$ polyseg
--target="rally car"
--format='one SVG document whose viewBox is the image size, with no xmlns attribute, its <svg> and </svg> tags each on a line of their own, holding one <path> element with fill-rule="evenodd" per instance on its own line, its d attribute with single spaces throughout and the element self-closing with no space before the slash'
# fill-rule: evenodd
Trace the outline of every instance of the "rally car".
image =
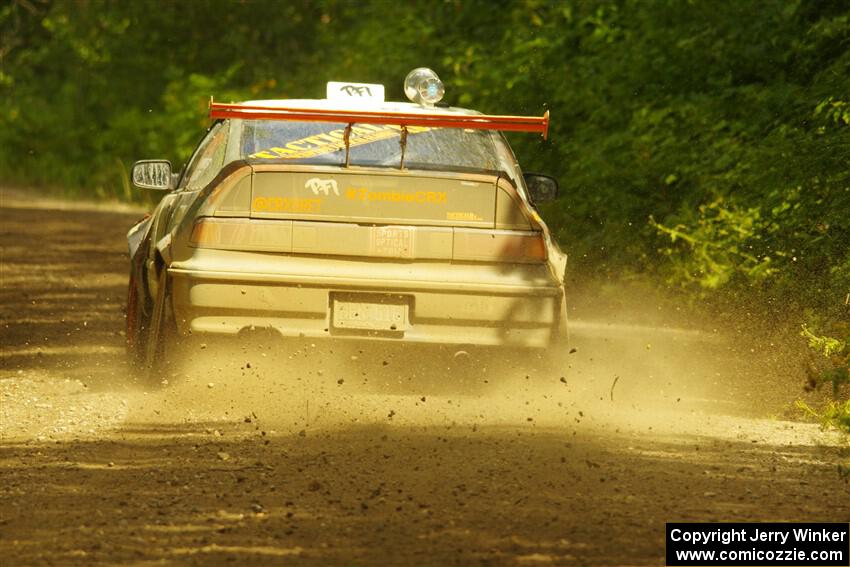
<svg viewBox="0 0 850 567">
<path fill-rule="evenodd" d="M 432 70 L 418 69 L 409 75 L 404 86 L 411 103 L 385 102 L 381 85 L 329 83 L 326 100 L 266 100 L 232 104 L 210 103 L 211 127 L 179 175 L 166 160 L 144 160 L 133 165 L 132 180 L 137 187 L 167 192 L 151 215 L 128 233 L 131 260 L 126 337 L 131 364 L 154 373 L 172 347 L 186 337 L 234 336 L 264 328 L 278 338 L 305 337 L 311 340 L 357 341 L 524 350 L 530 353 L 561 352 L 566 339 L 565 276 L 566 260 L 534 206 L 557 195 L 557 181 L 546 175 L 522 173 L 501 130 L 548 133 L 549 117 L 488 116 L 438 103 L 444 88 Z"/>
</svg>

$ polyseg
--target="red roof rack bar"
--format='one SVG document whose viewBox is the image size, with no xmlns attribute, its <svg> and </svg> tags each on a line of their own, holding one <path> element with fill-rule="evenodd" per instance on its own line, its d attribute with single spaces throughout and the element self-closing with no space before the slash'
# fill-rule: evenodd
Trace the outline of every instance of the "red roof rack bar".
<svg viewBox="0 0 850 567">
<path fill-rule="evenodd" d="M 314 109 L 260 106 L 216 103 L 211 100 L 209 113 L 210 119 L 250 119 L 347 123 L 380 124 L 404 126 L 415 126 L 529 132 L 540 132 L 545 140 L 548 136 L 549 118 L 548 110 L 542 117 L 487 115 L 471 115 L 444 113 L 434 114 L 383 111 Z"/>
</svg>

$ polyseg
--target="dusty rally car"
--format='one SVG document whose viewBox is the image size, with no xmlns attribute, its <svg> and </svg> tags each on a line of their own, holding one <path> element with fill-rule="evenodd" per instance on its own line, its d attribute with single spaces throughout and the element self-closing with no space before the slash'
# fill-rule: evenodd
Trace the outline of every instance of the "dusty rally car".
<svg viewBox="0 0 850 567">
<path fill-rule="evenodd" d="M 556 197 L 558 186 L 550 176 L 522 173 L 501 130 L 547 133 L 549 117 L 486 116 L 464 109 L 436 105 L 444 88 L 432 71 L 419 69 L 409 75 L 405 87 L 412 103 L 384 102 L 381 85 L 329 83 L 327 100 L 272 100 L 210 105 L 211 126 L 181 174 L 173 174 L 168 160 L 148 160 L 135 163 L 131 177 L 136 187 L 167 191 L 150 217 L 133 227 L 128 234 L 131 260 L 126 335 L 131 364 L 141 369 L 155 369 L 180 337 L 234 336 L 256 329 L 274 330 L 274 336 L 444 345 L 452 348 L 507 347 L 539 353 L 562 351 L 566 336 L 564 277 L 566 260 L 532 204 Z"/>
</svg>

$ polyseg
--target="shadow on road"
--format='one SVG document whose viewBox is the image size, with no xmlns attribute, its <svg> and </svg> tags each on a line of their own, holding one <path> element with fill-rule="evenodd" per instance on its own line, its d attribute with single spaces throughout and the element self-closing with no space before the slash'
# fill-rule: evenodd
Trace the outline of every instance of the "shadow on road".
<svg viewBox="0 0 850 567">
<path fill-rule="evenodd" d="M 2 248 L 2 289 L 0 293 L 0 342 L 0 371 L 4 375 L 41 375 L 47 373 L 58 373 L 64 378 L 78 379 L 95 389 L 109 387 L 125 375 L 123 326 L 128 262 L 124 234 L 138 214 L 118 214 L 100 211 L 61 211 L 30 208 L 0 208 L 0 244 Z"/>
<path fill-rule="evenodd" d="M 251 424 L 207 434 L 216 424 L 167 424 L 140 429 L 130 425 L 112 440 L 32 446 L 0 446 L 0 469 L 4 480 L 2 554 L 25 562 L 170 561 L 187 558 L 207 564 L 281 561 L 295 555 L 301 564 L 520 564 L 527 563 L 657 564 L 663 553 L 664 521 L 850 520 L 849 498 L 850 488 L 835 485 L 834 449 L 733 442 L 707 438 L 680 440 L 592 433 L 569 436 L 562 430 L 484 427 L 473 433 L 469 428 L 415 428 L 374 425 L 290 435 L 263 435 Z M 821 495 L 826 485 L 834 487 L 833 497 L 826 501 Z"/>
</svg>

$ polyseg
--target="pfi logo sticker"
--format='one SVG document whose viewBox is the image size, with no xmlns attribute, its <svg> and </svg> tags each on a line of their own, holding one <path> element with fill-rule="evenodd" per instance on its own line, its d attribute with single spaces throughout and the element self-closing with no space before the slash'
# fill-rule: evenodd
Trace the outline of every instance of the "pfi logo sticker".
<svg viewBox="0 0 850 567">
<path fill-rule="evenodd" d="M 334 195 L 339 196 L 340 194 L 338 188 L 337 181 L 333 179 L 329 179 L 311 178 L 305 182 L 305 188 L 310 189 L 314 195 L 323 194 L 321 195 L 329 196 L 332 190 Z"/>
<path fill-rule="evenodd" d="M 349 96 L 368 97 L 372 97 L 372 91 L 368 85 L 357 85 L 347 84 L 340 87 L 339 91 L 344 93 Z"/>
</svg>

